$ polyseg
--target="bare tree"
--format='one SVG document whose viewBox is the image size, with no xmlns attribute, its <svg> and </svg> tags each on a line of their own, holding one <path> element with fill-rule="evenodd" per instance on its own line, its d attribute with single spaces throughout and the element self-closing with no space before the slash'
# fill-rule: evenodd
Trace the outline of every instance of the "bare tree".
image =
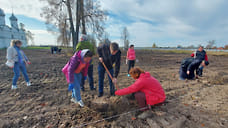
<svg viewBox="0 0 228 128">
<path fill-rule="evenodd" d="M 31 45 L 35 45 L 34 42 L 34 34 L 30 31 L 25 29 L 25 25 L 22 23 L 19 24 L 21 31 L 22 29 L 25 33 L 25 36 L 28 43 L 31 42 Z"/>
<path fill-rule="evenodd" d="M 124 45 L 124 50 L 128 50 L 129 44 L 129 33 L 127 29 L 127 27 L 124 27 L 121 34 L 121 37 L 123 41 Z"/>
<path fill-rule="evenodd" d="M 154 43 L 153 42 L 152 48 L 157 48 L 157 45 Z"/>
<path fill-rule="evenodd" d="M 25 31 L 26 38 L 27 42 L 31 42 L 31 45 L 34 46 L 35 45 L 34 42 L 34 35 L 31 31 L 27 30 L 29 31 Z"/>
<path fill-rule="evenodd" d="M 72 38 L 73 47 L 74 51 L 77 44 L 80 31 L 81 28 L 81 34 L 87 34 L 87 31 L 89 31 L 93 34 L 97 36 L 98 39 L 101 39 L 98 37 L 102 37 L 104 30 L 103 25 L 104 27 L 104 22 L 106 18 L 107 13 L 101 9 L 101 7 L 99 1 L 89 0 L 42 0 L 40 1 L 45 1 L 49 4 L 42 9 L 44 13 L 40 14 L 45 18 L 47 23 L 53 25 L 56 31 L 56 28 L 61 29 L 60 27 L 62 23 L 62 21 L 69 20 L 69 24 L 72 37 Z M 59 31 L 62 35 L 64 31 L 60 30 Z M 76 27 L 74 25 L 75 23 Z"/>
<path fill-rule="evenodd" d="M 72 36 L 73 50 L 75 51 L 78 40 L 78 33 L 77 35 L 74 29 L 74 26 L 72 13 L 72 9 L 71 5 L 70 0 L 67 0 L 66 4 L 67 6 L 68 13 L 70 24 L 70 28 Z M 62 2 L 66 2 L 64 1 L 62 0 Z M 76 25 L 78 22 L 77 20 Z"/>
<path fill-rule="evenodd" d="M 60 33 L 57 39 L 57 42 L 61 44 L 58 44 L 66 47 L 68 47 L 71 39 L 70 33 L 71 34 L 68 28 L 68 23 L 67 25 L 66 20 L 62 22 L 59 24 L 59 29 Z"/>
<path fill-rule="evenodd" d="M 25 32 L 25 25 L 22 23 L 19 24 L 21 30 L 24 30 Z"/>
<path fill-rule="evenodd" d="M 44 17 L 46 20 L 47 30 L 53 34 L 58 34 L 57 41 L 62 43 L 60 44 L 66 46 L 67 43 L 68 45 L 71 39 L 67 32 L 70 28 L 70 30 L 72 37 L 72 42 L 73 46 L 76 46 L 76 37 L 74 27 L 73 17 L 72 13 L 72 9 L 71 4 L 72 6 L 73 2 L 72 0 L 65 0 L 67 1 L 61 0 L 40 0 L 48 3 L 48 6 L 43 7 L 42 10 L 41 17 Z M 69 20 L 69 26 L 67 22 L 67 21 Z M 63 30 L 64 29 L 66 30 Z"/>
<path fill-rule="evenodd" d="M 82 25 L 82 34 L 86 34 L 86 26 L 84 12 L 84 0 L 80 0 L 80 7 L 79 5 L 80 9 L 80 17 Z"/>
<path fill-rule="evenodd" d="M 225 45 L 224 48 L 226 50 L 228 50 L 228 45 Z"/>
<path fill-rule="evenodd" d="M 94 46 L 94 50 L 95 48 L 96 49 L 97 45 L 96 39 L 95 39 L 94 35 L 88 35 L 88 39 Z M 96 50 L 95 50 L 95 51 L 96 51 Z"/>
<path fill-rule="evenodd" d="M 208 41 L 208 43 L 206 47 L 208 49 L 214 48 L 213 47 L 214 43 L 215 45 L 215 40 L 212 40 Z"/>
<path fill-rule="evenodd" d="M 100 41 L 104 40 L 103 39 L 103 36 L 105 33 L 104 23 L 107 17 L 108 13 L 107 11 L 102 9 L 99 0 L 83 0 L 84 2 L 84 13 L 82 18 L 83 19 L 84 17 L 85 23 L 85 29 L 90 30 L 91 33 L 96 36 L 96 38 Z M 83 20 L 82 20 L 82 24 L 83 24 Z"/>
</svg>

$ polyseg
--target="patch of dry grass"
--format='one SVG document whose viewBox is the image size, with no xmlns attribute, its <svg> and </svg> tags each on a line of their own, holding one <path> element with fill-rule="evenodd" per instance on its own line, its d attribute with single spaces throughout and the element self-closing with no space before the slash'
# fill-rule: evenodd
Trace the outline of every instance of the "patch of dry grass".
<svg viewBox="0 0 228 128">
<path fill-rule="evenodd" d="M 152 50 L 156 52 L 168 53 L 172 53 L 185 54 L 190 54 L 194 51 L 188 50 Z M 206 51 L 208 55 L 212 55 L 223 56 L 228 56 L 228 52 L 220 51 Z"/>
</svg>

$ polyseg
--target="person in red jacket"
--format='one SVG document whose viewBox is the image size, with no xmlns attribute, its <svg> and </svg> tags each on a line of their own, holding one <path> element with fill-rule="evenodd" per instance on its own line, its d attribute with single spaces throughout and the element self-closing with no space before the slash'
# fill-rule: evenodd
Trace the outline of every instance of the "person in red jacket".
<svg viewBox="0 0 228 128">
<path fill-rule="evenodd" d="M 164 91 L 161 85 L 158 80 L 151 76 L 149 72 L 146 72 L 141 69 L 137 67 L 135 67 L 130 70 L 130 75 L 136 80 L 135 83 L 130 86 L 126 88 L 122 89 L 116 91 L 115 94 L 120 96 L 129 94 L 134 93 L 135 99 L 136 99 L 138 103 L 140 108 L 146 108 L 142 110 L 147 110 L 146 106 L 149 105 L 149 106 L 161 103 L 165 101 L 166 96 Z"/>
<path fill-rule="evenodd" d="M 130 69 L 134 67 L 135 63 L 136 56 L 135 55 L 134 45 L 130 45 L 130 47 L 127 52 L 127 59 L 126 57 L 128 64 L 128 77 L 130 77 L 129 70 L 130 72 Z"/>
</svg>

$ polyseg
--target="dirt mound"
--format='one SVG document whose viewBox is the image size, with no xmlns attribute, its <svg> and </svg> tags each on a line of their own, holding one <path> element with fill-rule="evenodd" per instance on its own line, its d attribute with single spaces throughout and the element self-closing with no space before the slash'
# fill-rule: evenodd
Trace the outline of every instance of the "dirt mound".
<svg viewBox="0 0 228 128">
<path fill-rule="evenodd" d="M 133 95 L 129 95 L 121 97 L 117 96 L 110 96 L 107 76 L 105 79 L 104 96 L 100 98 L 97 97 L 98 91 L 90 91 L 87 81 L 85 87 L 85 92 L 82 92 L 82 99 L 85 104 L 85 108 L 80 108 L 79 105 L 75 104 L 70 101 L 72 93 L 67 91 L 67 84 L 61 70 L 70 57 L 69 53 L 60 55 L 52 55 L 46 50 L 25 50 L 25 52 L 31 60 L 32 64 L 28 68 L 28 74 L 32 83 L 32 87 L 27 87 L 23 77 L 20 77 L 17 90 L 10 90 L 13 74 L 12 70 L 8 68 L 4 65 L 5 59 L 5 50 L 0 50 L 0 79 L 0 127 L 9 128 L 19 127 L 28 128 L 52 128 L 59 127 L 64 128 L 80 126 L 91 127 L 117 128 L 122 127 L 136 128 L 140 127 L 147 128 L 184 128 L 207 127 L 212 128 L 219 127 L 224 128 L 228 126 L 228 93 L 228 57 L 222 56 L 209 56 L 210 65 L 204 69 L 203 77 L 193 81 L 178 81 L 178 72 L 181 59 L 190 55 L 184 54 L 174 54 L 162 53 L 151 51 L 136 51 L 139 61 L 136 65 L 151 73 L 156 78 L 160 81 L 167 95 L 167 99 L 165 103 L 159 106 L 155 106 L 150 110 L 145 113 L 137 111 L 138 107 Z M 125 64 L 124 57 L 122 57 L 121 68 L 118 80 L 118 85 L 120 89 L 128 86 L 135 81 L 131 78 L 127 77 L 127 65 Z M 94 61 L 94 73 L 95 85 L 98 89 L 97 60 L 95 56 Z M 92 122 L 97 122 L 86 126 L 84 125 Z M 224 66 L 216 66 L 221 64 Z M 106 120 L 102 119 L 109 118 Z"/>
</svg>

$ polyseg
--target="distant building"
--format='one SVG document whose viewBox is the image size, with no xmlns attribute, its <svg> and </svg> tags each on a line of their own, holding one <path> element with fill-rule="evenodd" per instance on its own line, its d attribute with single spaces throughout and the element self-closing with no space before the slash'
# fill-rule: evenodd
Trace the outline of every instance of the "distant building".
<svg viewBox="0 0 228 128">
<path fill-rule="evenodd" d="M 224 50 L 224 48 L 222 47 L 218 47 L 217 50 Z"/>
<path fill-rule="evenodd" d="M 10 44 L 10 43 L 12 39 L 17 39 L 22 41 L 23 43 L 23 47 L 26 47 L 27 46 L 27 42 L 25 34 L 25 31 L 19 28 L 18 25 L 17 19 L 14 15 L 13 12 L 10 18 L 8 19 L 10 19 L 11 27 L 9 27 L 9 26 L 5 24 L 5 15 L 4 11 L 0 8 L 0 48 L 5 48 L 11 45 Z"/>
</svg>

